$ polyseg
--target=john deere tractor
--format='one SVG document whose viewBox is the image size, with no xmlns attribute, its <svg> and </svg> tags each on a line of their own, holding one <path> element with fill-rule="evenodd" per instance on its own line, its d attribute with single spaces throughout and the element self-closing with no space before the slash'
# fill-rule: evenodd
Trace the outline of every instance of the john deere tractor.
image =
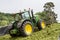
<svg viewBox="0 0 60 40">
<path fill-rule="evenodd" d="M 31 35 L 34 31 L 34 27 L 38 27 L 39 30 L 44 29 L 46 26 L 44 20 L 40 19 L 39 17 L 35 15 L 34 17 L 33 12 L 33 10 L 28 9 L 30 10 L 22 12 L 19 13 L 20 17 L 20 20 L 16 20 L 9 29 L 9 34 L 12 36 L 21 35 L 26 36 Z"/>
</svg>

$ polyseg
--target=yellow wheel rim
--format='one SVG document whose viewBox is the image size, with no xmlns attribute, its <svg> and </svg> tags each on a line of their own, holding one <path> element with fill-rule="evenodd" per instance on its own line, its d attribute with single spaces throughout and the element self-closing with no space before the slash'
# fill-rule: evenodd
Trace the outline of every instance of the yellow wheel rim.
<svg viewBox="0 0 60 40">
<path fill-rule="evenodd" d="M 30 24 L 26 24 L 25 27 L 25 31 L 27 35 L 30 35 L 32 32 L 32 26 Z"/>
<path fill-rule="evenodd" d="M 46 26 L 44 21 L 43 22 L 42 20 L 41 25 L 44 30 L 45 26 Z"/>
</svg>

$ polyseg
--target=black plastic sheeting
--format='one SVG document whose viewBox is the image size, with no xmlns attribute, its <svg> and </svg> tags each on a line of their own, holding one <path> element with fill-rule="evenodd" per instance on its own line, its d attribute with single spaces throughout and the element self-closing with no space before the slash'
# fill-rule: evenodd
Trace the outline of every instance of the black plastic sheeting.
<svg viewBox="0 0 60 40">
<path fill-rule="evenodd" d="M 4 27 L 0 28 L 0 36 L 7 34 L 8 34 L 8 30 L 9 31 L 7 27 Z"/>
</svg>

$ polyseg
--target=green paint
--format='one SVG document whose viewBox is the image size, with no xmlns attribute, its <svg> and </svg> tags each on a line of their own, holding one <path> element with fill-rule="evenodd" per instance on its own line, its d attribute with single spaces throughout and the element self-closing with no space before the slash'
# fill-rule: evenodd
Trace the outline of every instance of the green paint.
<svg viewBox="0 0 60 40">
<path fill-rule="evenodd" d="M 12 34 L 17 34 L 18 30 L 17 29 L 13 29 L 9 32 Z"/>
<path fill-rule="evenodd" d="M 37 23 L 39 19 L 40 20 L 39 16 L 36 16 L 35 19 Z"/>
</svg>

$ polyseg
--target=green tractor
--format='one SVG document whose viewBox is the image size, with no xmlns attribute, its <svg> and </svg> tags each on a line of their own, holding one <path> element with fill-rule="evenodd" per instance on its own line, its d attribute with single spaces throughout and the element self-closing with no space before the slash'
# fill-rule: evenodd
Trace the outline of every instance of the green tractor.
<svg viewBox="0 0 60 40">
<path fill-rule="evenodd" d="M 39 18 L 39 17 L 35 15 L 34 17 L 33 12 L 33 10 L 28 9 L 30 10 L 22 12 L 19 13 L 20 17 L 20 20 L 15 21 L 9 29 L 9 34 L 12 36 L 21 35 L 26 36 L 31 35 L 34 31 L 34 27 L 38 27 L 39 30 L 44 29 L 46 26 L 45 22 L 43 22 L 45 21 Z"/>
</svg>

